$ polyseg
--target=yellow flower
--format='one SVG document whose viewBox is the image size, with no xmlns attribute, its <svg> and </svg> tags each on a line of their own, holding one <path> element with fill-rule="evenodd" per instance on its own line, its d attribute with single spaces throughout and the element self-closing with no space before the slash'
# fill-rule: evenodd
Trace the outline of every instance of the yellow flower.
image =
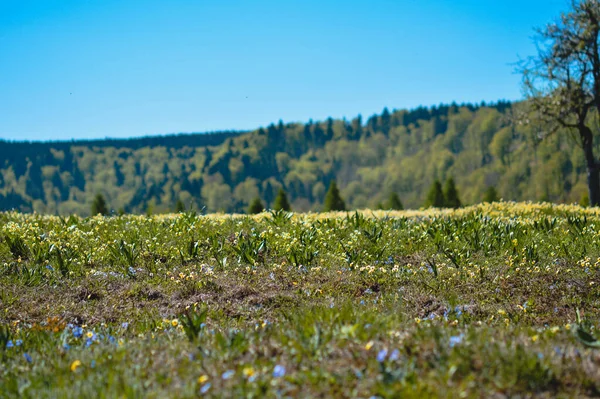
<svg viewBox="0 0 600 399">
<path fill-rule="evenodd" d="M 535 342 L 539 339 L 539 335 L 535 334 L 537 335 L 532 336 L 531 339 L 534 343 Z"/>
<path fill-rule="evenodd" d="M 373 347 L 374 343 L 373 341 L 369 341 L 365 346 L 365 348 L 367 351 L 371 349 Z"/>
<path fill-rule="evenodd" d="M 251 367 L 247 367 L 243 369 L 243 373 L 246 378 L 252 377 L 255 373 L 254 369 Z"/>
<path fill-rule="evenodd" d="M 70 367 L 70 369 L 73 373 L 74 372 L 78 369 L 77 368 L 81 366 L 82 364 L 80 360 L 76 360 L 74 361 L 73 361 Z"/>
<path fill-rule="evenodd" d="M 498 312 L 500 315 L 506 315 L 506 311 L 502 309 L 499 309 Z"/>
<path fill-rule="evenodd" d="M 89 331 L 86 333 L 86 337 L 88 338 L 92 338 L 94 334 L 92 333 L 94 332 Z"/>
<path fill-rule="evenodd" d="M 199 377 L 197 381 L 199 385 L 200 384 L 203 384 L 209 380 L 209 377 L 207 375 L 203 375 Z"/>
<path fill-rule="evenodd" d="M 177 319 L 173 319 L 171 322 L 171 324 L 173 327 L 177 327 L 178 323 L 179 324 Z"/>
<path fill-rule="evenodd" d="M 565 324 L 565 326 L 564 326 L 566 330 L 570 330 L 571 329 L 571 325 L 569 324 Z"/>
</svg>

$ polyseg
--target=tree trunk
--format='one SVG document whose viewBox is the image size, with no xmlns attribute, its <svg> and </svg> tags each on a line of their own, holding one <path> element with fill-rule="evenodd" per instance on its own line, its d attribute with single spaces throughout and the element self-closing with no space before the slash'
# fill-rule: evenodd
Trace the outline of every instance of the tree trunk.
<svg viewBox="0 0 600 399">
<path fill-rule="evenodd" d="M 596 206 L 600 205 L 600 166 L 596 161 L 593 152 L 593 135 L 591 129 L 584 125 L 580 125 L 579 129 L 582 140 L 582 143 L 586 161 L 588 176 L 589 202 L 591 206 Z"/>
<path fill-rule="evenodd" d="M 600 170 L 597 166 L 593 166 L 591 169 L 588 165 L 588 182 L 590 205 L 592 206 L 596 206 L 600 205 Z"/>
</svg>

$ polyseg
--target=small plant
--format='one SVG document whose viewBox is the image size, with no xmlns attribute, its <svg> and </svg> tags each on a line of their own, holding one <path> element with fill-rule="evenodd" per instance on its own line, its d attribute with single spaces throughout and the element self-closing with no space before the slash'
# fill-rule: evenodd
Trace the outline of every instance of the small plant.
<svg viewBox="0 0 600 399">
<path fill-rule="evenodd" d="M 30 249 L 22 238 L 17 236 L 13 237 L 6 235 L 3 240 L 7 243 L 10 252 L 15 260 L 19 259 L 24 260 L 28 260 L 30 253 Z"/>
<path fill-rule="evenodd" d="M 207 318 L 208 308 L 203 306 L 200 310 L 195 305 L 194 307 L 179 315 L 179 320 L 188 339 L 191 343 L 195 343 L 205 325 L 205 322 Z"/>
<path fill-rule="evenodd" d="M 186 254 L 188 259 L 193 259 L 197 258 L 199 253 L 200 245 L 199 241 L 198 241 L 193 238 L 189 241 L 189 242 L 186 248 L 186 251 L 185 255 L 184 253 L 180 248 L 179 251 L 181 262 L 182 264 L 186 262 Z"/>
<path fill-rule="evenodd" d="M 8 342 L 11 341 L 11 332 L 9 326 L 5 324 L 1 324 L 0 327 L 0 351 L 4 352 L 6 350 Z"/>
<path fill-rule="evenodd" d="M 319 254 L 319 250 L 315 249 L 317 234 L 317 230 L 314 226 L 310 229 L 301 231 L 300 236 L 300 245 L 291 249 L 287 258 L 290 263 L 297 267 L 311 265 L 314 260 Z"/>
<path fill-rule="evenodd" d="M 203 247 L 206 251 L 210 253 L 221 269 L 225 268 L 227 264 L 228 256 L 225 245 L 225 240 L 217 234 L 213 232 L 207 239 L 205 243 L 203 243 Z"/>
<path fill-rule="evenodd" d="M 131 278 L 135 277 L 135 266 L 138 258 L 140 254 L 138 246 L 134 243 L 129 244 L 122 239 L 113 243 L 113 245 L 109 246 L 109 250 L 112 258 L 115 262 L 125 267 L 125 274 Z"/>
<path fill-rule="evenodd" d="M 270 223 L 276 226 L 282 226 L 286 224 L 292 217 L 294 213 L 281 209 L 275 210 L 275 209 L 270 211 L 271 216 L 268 220 Z"/>
<path fill-rule="evenodd" d="M 55 265 L 63 277 L 67 277 L 69 274 L 74 256 L 73 251 L 68 248 L 62 248 L 62 249 L 54 244 L 52 244 L 49 250 L 50 258 L 54 260 Z"/>
<path fill-rule="evenodd" d="M 253 265 L 255 265 L 262 260 L 266 249 L 266 238 L 261 238 L 259 234 L 254 229 L 249 235 L 247 234 L 240 233 L 237 238 L 237 243 L 233 248 L 238 255 L 238 262 Z"/>
</svg>

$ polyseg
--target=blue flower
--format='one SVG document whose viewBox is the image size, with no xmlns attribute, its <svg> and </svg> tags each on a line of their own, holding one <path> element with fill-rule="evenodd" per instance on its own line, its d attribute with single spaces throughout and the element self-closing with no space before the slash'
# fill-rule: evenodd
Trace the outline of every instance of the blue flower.
<svg viewBox="0 0 600 399">
<path fill-rule="evenodd" d="M 232 370 L 228 370 L 222 374 L 222 379 L 225 380 L 229 379 L 234 376 L 235 372 Z"/>
<path fill-rule="evenodd" d="M 92 360 L 90 364 L 91 369 L 92 368 L 95 368 L 96 364 L 96 360 Z"/>
<path fill-rule="evenodd" d="M 449 344 L 451 348 L 461 343 L 464 337 L 464 334 L 460 334 L 460 335 L 450 337 Z"/>
<path fill-rule="evenodd" d="M 273 375 L 274 378 L 280 378 L 284 376 L 285 376 L 286 370 L 284 366 L 280 365 L 276 365 L 274 368 Z"/>
<path fill-rule="evenodd" d="M 211 383 L 206 383 L 200 388 L 200 392 L 201 394 L 205 394 L 211 387 Z"/>
<path fill-rule="evenodd" d="M 129 325 L 129 323 L 127 322 L 123 322 L 121 325 L 121 326 L 123 329 L 127 329 Z"/>
<path fill-rule="evenodd" d="M 83 328 L 77 326 L 72 329 L 72 333 L 75 338 L 79 338 L 83 336 Z"/>
<path fill-rule="evenodd" d="M 116 341 L 115 337 L 113 336 L 109 336 L 108 339 L 109 343 L 114 344 Z"/>
<path fill-rule="evenodd" d="M 387 356 L 388 350 L 384 348 L 385 349 L 380 350 L 377 355 L 377 361 L 381 363 L 384 362 Z"/>
<path fill-rule="evenodd" d="M 49 271 L 54 271 L 54 270 L 52 266 L 48 264 L 47 266 L 46 264 L 46 269 L 51 270 Z"/>
<path fill-rule="evenodd" d="M 23 343 L 24 342 L 20 339 L 19 339 L 15 341 L 15 345 L 17 346 L 21 346 Z"/>
<path fill-rule="evenodd" d="M 31 357 L 28 353 L 24 353 L 23 355 L 25 359 L 28 363 L 32 363 L 32 359 Z"/>
<path fill-rule="evenodd" d="M 391 361 L 395 361 L 399 359 L 399 357 L 400 353 L 398 349 L 395 349 L 390 355 L 389 360 Z"/>
<path fill-rule="evenodd" d="M 460 306 L 455 306 L 455 309 L 454 310 L 458 318 L 459 317 L 462 315 L 463 311 Z"/>
<path fill-rule="evenodd" d="M 69 344 L 65 342 L 62 347 L 63 347 L 64 350 L 68 350 L 70 349 L 70 345 Z"/>
<path fill-rule="evenodd" d="M 6 348 L 10 348 L 14 347 L 14 345 L 12 341 L 13 340 L 9 340 L 6 345 Z"/>
</svg>

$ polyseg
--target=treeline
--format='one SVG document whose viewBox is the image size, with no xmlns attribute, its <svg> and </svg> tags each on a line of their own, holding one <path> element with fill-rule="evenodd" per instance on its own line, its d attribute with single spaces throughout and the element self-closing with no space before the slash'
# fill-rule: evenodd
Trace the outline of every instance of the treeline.
<svg viewBox="0 0 600 399">
<path fill-rule="evenodd" d="M 405 208 L 423 207 L 434 181 L 446 182 L 451 176 L 463 204 L 481 202 L 492 188 L 496 197 L 508 200 L 548 200 L 558 202 L 580 201 L 586 190 L 584 162 L 576 142 L 561 133 L 542 141 L 534 126 L 519 127 L 511 122 L 514 111 L 523 105 L 501 101 L 493 104 L 453 104 L 404 110 L 383 111 L 364 120 L 359 116 L 351 120 L 330 119 L 305 123 L 278 123 L 246 133 L 227 132 L 223 133 L 150 137 L 138 139 L 34 143 L 0 142 L 0 208 L 64 214 L 71 213 L 87 215 L 97 194 L 101 194 L 110 210 L 135 213 L 175 211 L 177 204 L 209 211 L 245 212 L 258 198 L 263 207 L 272 208 L 281 189 L 285 192 L 291 208 L 298 211 L 323 210 L 327 191 L 334 180 L 346 209 L 387 207 L 394 195 Z"/>
</svg>

